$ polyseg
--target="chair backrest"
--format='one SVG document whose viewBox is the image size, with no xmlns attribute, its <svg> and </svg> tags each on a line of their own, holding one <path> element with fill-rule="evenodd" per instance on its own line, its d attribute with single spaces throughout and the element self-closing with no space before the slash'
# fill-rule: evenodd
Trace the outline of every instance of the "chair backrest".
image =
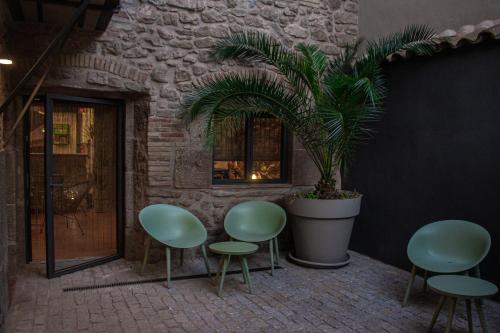
<svg viewBox="0 0 500 333">
<path fill-rule="evenodd" d="M 456 268 L 456 263 L 462 263 L 463 272 L 476 266 L 485 258 L 489 251 L 491 243 L 491 239 L 487 230 L 481 226 L 468 221 L 458 220 L 444 220 L 428 224 L 420 228 L 410 239 L 407 250 L 408 256 L 412 262 L 418 265 L 417 261 L 428 256 L 433 256 L 443 262 L 442 266 L 446 266 L 446 257 Z M 446 272 L 446 267 L 441 267 L 442 272 Z"/>
<path fill-rule="evenodd" d="M 263 201 L 247 201 L 232 207 L 226 215 L 224 222 L 224 227 L 229 236 L 240 241 L 255 242 L 265 241 L 274 238 L 282 231 L 286 224 L 286 212 L 279 206 L 271 202 Z"/>
<path fill-rule="evenodd" d="M 56 187 L 54 191 L 54 209 L 58 214 L 71 213 L 76 213 L 82 202 L 88 194 L 94 185 L 93 181 L 85 181 L 80 183 L 69 186 L 60 187 Z"/>
<path fill-rule="evenodd" d="M 139 220 L 143 228 L 151 237 L 164 244 L 172 247 L 183 248 L 189 248 L 200 245 L 205 242 L 207 235 L 206 229 L 198 218 L 188 211 L 182 208 L 165 204 L 156 204 L 145 207 L 139 212 Z"/>
</svg>

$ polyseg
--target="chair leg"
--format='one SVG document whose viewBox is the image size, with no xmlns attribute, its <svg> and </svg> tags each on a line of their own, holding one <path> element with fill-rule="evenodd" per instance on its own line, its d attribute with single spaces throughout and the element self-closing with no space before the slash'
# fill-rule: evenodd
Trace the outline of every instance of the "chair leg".
<svg viewBox="0 0 500 333">
<path fill-rule="evenodd" d="M 441 310 L 443 306 L 445 300 L 445 296 L 441 296 L 439 300 L 438 305 L 434 313 L 429 327 L 427 332 L 429 333 L 433 331 L 432 330 L 435 324 Z"/>
<path fill-rule="evenodd" d="M 184 249 L 180 249 L 180 265 L 182 268 L 184 261 Z"/>
<path fill-rule="evenodd" d="M 445 331 L 445 333 L 449 333 L 451 330 L 452 325 L 453 321 L 453 318 L 456 307 L 457 298 L 452 298 L 451 301 L 449 313 L 447 324 Z"/>
<path fill-rule="evenodd" d="M 473 322 L 472 317 L 471 300 L 466 298 L 467 321 L 468 319 L 468 331 L 469 333 L 473 333 Z"/>
<path fill-rule="evenodd" d="M 76 221 L 78 228 L 79 228 L 82 235 L 83 237 L 85 234 L 79 220 L 77 218 Z"/>
<path fill-rule="evenodd" d="M 411 291 L 415 278 L 417 268 L 414 264 L 411 271 L 411 276 L 409 281 L 402 305 L 404 307 L 406 306 L 408 299 L 410 295 Z"/>
<path fill-rule="evenodd" d="M 484 333 L 488 333 L 488 330 L 485 316 L 483 310 L 481 299 L 476 299 L 474 300 L 479 317 L 482 331 Z"/>
<path fill-rule="evenodd" d="M 271 271 L 271 275 L 274 276 L 274 249 L 273 244 L 274 242 L 272 238 L 270 241 L 269 239 L 269 245 L 270 257 Z"/>
<path fill-rule="evenodd" d="M 146 235 L 146 237 L 144 243 L 145 248 L 144 252 L 144 256 L 142 265 L 141 270 L 141 275 L 145 274 L 144 273 L 145 267 L 147 263 L 149 255 L 149 253 L 151 242 L 151 237 L 150 237 Z"/>
<path fill-rule="evenodd" d="M 224 263 L 222 269 L 220 278 L 218 292 L 218 296 L 221 297 L 222 293 L 223 285 L 226 272 L 227 269 L 230 262 L 231 255 L 226 255 L 224 259 Z"/>
<path fill-rule="evenodd" d="M 477 278 L 481 278 L 480 270 L 479 265 L 478 265 L 474 267 L 473 270 L 473 276 Z"/>
<path fill-rule="evenodd" d="M 253 290 L 251 282 L 249 269 L 246 257 L 244 256 L 240 259 L 242 259 L 242 267 L 247 284 L 249 288 L 249 293 L 252 294 L 253 292 Z"/>
<path fill-rule="evenodd" d="M 423 291 L 426 292 L 427 290 L 427 285 L 428 271 L 426 270 L 424 270 L 423 281 L 424 279 L 423 284 Z"/>
<path fill-rule="evenodd" d="M 280 266 L 279 265 L 279 254 L 278 239 L 276 236 L 274 239 L 274 248 L 276 256 L 276 265 Z"/>
<path fill-rule="evenodd" d="M 201 244 L 200 247 L 201 252 L 203 257 L 207 272 L 209 279 L 211 276 L 211 272 L 210 268 L 206 251 L 204 244 Z"/>
<path fill-rule="evenodd" d="M 166 287 L 168 288 L 170 287 L 171 275 L 171 252 L 170 247 L 167 246 L 166 249 L 166 260 L 167 278 Z"/>
</svg>

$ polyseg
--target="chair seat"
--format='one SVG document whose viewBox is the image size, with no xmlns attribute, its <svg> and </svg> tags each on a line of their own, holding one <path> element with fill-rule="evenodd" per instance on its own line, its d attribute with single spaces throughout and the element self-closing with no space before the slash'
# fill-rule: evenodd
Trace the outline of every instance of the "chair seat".
<svg viewBox="0 0 500 333">
<path fill-rule="evenodd" d="M 156 236 L 151 235 L 151 237 L 167 246 L 180 249 L 182 248 L 186 249 L 195 247 L 203 244 L 207 237 L 202 233 L 198 234 L 192 233 L 194 234 L 186 234 L 185 236 L 177 237 L 173 238 L 168 235 L 154 235 Z"/>
<path fill-rule="evenodd" d="M 254 253 L 258 250 L 258 246 L 256 244 L 244 242 L 234 241 L 224 242 L 214 243 L 209 245 L 209 249 L 213 252 L 218 254 L 229 255 L 246 255 Z"/>
<path fill-rule="evenodd" d="M 269 235 L 269 233 L 262 232 L 264 233 L 255 232 L 247 231 L 245 233 L 239 234 L 234 234 L 234 232 L 231 236 L 235 239 L 246 242 L 262 242 L 267 241 L 273 238 L 275 238 Z"/>
<path fill-rule="evenodd" d="M 426 256 L 422 252 L 420 255 L 416 255 L 410 256 L 410 261 L 418 267 L 427 271 L 446 274 L 447 273 L 456 273 L 466 271 L 473 268 L 476 264 L 476 261 L 469 261 L 462 258 L 453 258 L 445 256 L 427 254 Z"/>
<path fill-rule="evenodd" d="M 480 298 L 492 296 L 498 292 L 498 288 L 493 283 L 477 278 L 461 275 L 439 275 L 431 277 L 427 280 L 428 286 L 433 290 L 443 295 L 459 298 Z"/>
</svg>

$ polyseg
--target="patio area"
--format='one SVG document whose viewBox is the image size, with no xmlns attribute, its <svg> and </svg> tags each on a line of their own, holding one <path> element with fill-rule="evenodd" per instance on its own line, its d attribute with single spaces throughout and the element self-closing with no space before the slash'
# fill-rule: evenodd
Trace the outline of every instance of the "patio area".
<svg viewBox="0 0 500 333">
<path fill-rule="evenodd" d="M 500 212 L 498 208 L 500 181 L 500 111 L 500 2 L 491 1 L 245 0 L 11 0 L 0 3 L 0 333 L 31 332 L 448 332 L 487 332 L 500 332 Z M 216 270 L 226 277 L 216 282 Z"/>
<path fill-rule="evenodd" d="M 166 289 L 163 282 L 158 282 L 102 288 L 79 291 L 63 291 L 64 288 L 84 287 L 165 277 L 165 266 L 163 262 L 149 265 L 144 276 L 138 275 L 140 263 L 120 260 L 50 280 L 45 278 L 43 265 L 25 265 L 19 274 L 12 304 L 9 311 L 6 328 L 7 332 L 244 332 L 425 332 L 430 321 L 438 299 L 437 295 L 430 291 L 422 293 L 422 280 L 418 279 L 408 306 L 402 309 L 401 302 L 410 273 L 351 251 L 352 261 L 347 267 L 334 270 L 315 270 L 292 265 L 281 254 L 280 269 L 276 270 L 274 278 L 266 271 L 255 271 L 251 273 L 254 290 L 253 295 L 248 293 L 239 273 L 227 276 L 222 299 L 216 295 L 216 287 L 205 278 L 174 280 L 172 288 Z M 488 321 L 490 332 L 500 332 L 500 303 L 485 301 L 485 310 Z M 181 270 L 174 260 L 174 276 L 203 274 L 204 266 L 202 260 L 187 260 Z M 458 302 L 454 321 L 453 332 L 465 332 L 467 325 L 464 302 Z M 250 268 L 267 266 L 264 252 L 251 256 Z M 448 310 L 444 308 L 433 332 L 443 332 Z M 474 312 L 474 330 L 479 331 L 479 320 Z M 215 267 L 215 257 L 211 257 L 213 271 Z"/>
</svg>

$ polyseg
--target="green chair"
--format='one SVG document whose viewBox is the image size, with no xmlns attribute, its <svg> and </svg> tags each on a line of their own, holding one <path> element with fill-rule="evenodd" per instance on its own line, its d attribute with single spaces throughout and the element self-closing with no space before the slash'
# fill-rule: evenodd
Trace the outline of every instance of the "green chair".
<svg viewBox="0 0 500 333">
<path fill-rule="evenodd" d="M 487 230 L 480 226 L 471 222 L 459 220 L 444 220 L 428 224 L 419 229 L 411 238 L 408 244 L 407 251 L 407 255 L 413 265 L 410 278 L 403 302 L 403 307 L 407 303 L 415 278 L 418 267 L 424 271 L 424 291 L 426 287 L 426 281 L 428 272 L 438 273 L 440 274 L 467 273 L 472 270 L 473 274 L 479 277 L 479 264 L 485 258 L 489 251 L 491 243 L 491 239 Z"/>
<path fill-rule="evenodd" d="M 141 270 L 142 275 L 148 259 L 151 242 L 151 237 L 166 246 L 167 282 L 167 289 L 170 285 L 171 275 L 171 248 L 177 248 L 181 249 L 181 265 L 183 261 L 183 249 L 191 248 L 199 246 L 203 257 L 209 278 L 211 275 L 206 252 L 204 244 L 207 238 L 207 233 L 205 228 L 198 218 L 186 210 L 175 206 L 164 204 L 157 204 L 144 207 L 139 214 L 139 221 L 146 232 L 148 236 L 145 242 L 145 249 L 144 258 Z"/>
<path fill-rule="evenodd" d="M 245 242 L 255 243 L 268 241 L 269 245 L 271 269 L 271 275 L 273 275 L 275 262 L 279 265 L 279 254 L 278 241 L 277 237 L 285 227 L 286 223 L 286 212 L 279 206 L 271 202 L 263 201 L 249 201 L 238 204 L 230 209 L 225 218 L 224 223 L 224 227 L 227 234 L 233 239 Z"/>
</svg>

